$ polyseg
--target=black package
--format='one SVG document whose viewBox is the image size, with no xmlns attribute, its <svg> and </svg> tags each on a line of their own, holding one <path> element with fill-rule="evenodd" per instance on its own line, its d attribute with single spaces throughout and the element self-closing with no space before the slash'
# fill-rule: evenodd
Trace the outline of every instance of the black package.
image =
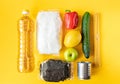
<svg viewBox="0 0 120 84">
<path fill-rule="evenodd" d="M 60 61 L 62 60 L 56 60 L 50 59 L 46 61 L 41 64 L 40 65 L 40 74 L 42 78 L 46 81 L 51 82 L 57 82 L 67 80 L 65 79 L 70 78 L 71 74 L 71 64 L 66 62 Z"/>
</svg>

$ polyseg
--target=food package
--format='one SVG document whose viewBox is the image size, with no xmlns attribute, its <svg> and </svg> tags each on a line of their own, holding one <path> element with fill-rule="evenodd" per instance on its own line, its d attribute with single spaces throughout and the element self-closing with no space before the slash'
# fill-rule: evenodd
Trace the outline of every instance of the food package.
<svg viewBox="0 0 120 84">
<path fill-rule="evenodd" d="M 59 54 L 60 50 L 62 47 L 62 21 L 60 15 L 58 11 L 42 11 L 38 13 L 37 18 L 37 47 L 40 54 Z"/>
<path fill-rule="evenodd" d="M 40 75 L 41 79 L 45 80 L 43 81 L 52 82 L 58 82 L 63 81 L 67 79 L 70 79 L 72 75 L 71 74 L 71 63 L 65 62 L 60 60 L 50 59 L 45 61 L 40 64 Z"/>
</svg>

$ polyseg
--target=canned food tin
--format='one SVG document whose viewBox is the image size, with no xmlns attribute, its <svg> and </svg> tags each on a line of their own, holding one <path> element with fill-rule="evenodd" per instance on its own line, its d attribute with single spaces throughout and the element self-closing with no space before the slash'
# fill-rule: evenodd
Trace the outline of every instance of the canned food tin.
<svg viewBox="0 0 120 84">
<path fill-rule="evenodd" d="M 78 78 L 81 80 L 85 80 L 90 79 L 91 71 L 91 62 L 78 62 L 77 66 L 78 68 L 77 75 L 78 73 Z"/>
</svg>

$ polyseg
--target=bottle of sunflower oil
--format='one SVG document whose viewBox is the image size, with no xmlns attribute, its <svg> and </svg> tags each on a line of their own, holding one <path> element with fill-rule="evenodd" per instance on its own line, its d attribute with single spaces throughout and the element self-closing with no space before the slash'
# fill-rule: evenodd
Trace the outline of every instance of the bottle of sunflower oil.
<svg viewBox="0 0 120 84">
<path fill-rule="evenodd" d="M 21 72 L 29 72 L 33 71 L 34 67 L 34 63 L 33 48 L 33 36 L 32 38 L 33 34 L 34 26 L 33 20 L 29 17 L 29 12 L 28 10 L 24 10 L 22 13 L 22 17 L 19 19 L 18 24 L 18 40 L 19 38 L 18 45 L 19 43 L 18 52 L 18 71 Z"/>
</svg>

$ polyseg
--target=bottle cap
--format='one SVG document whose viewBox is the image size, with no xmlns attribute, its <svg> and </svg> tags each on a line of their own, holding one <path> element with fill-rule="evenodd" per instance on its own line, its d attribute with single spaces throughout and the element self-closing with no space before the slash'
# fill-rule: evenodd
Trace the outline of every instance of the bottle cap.
<svg viewBox="0 0 120 84">
<path fill-rule="evenodd" d="M 29 10 L 23 10 L 22 13 L 24 15 L 28 15 L 29 14 Z"/>
</svg>

